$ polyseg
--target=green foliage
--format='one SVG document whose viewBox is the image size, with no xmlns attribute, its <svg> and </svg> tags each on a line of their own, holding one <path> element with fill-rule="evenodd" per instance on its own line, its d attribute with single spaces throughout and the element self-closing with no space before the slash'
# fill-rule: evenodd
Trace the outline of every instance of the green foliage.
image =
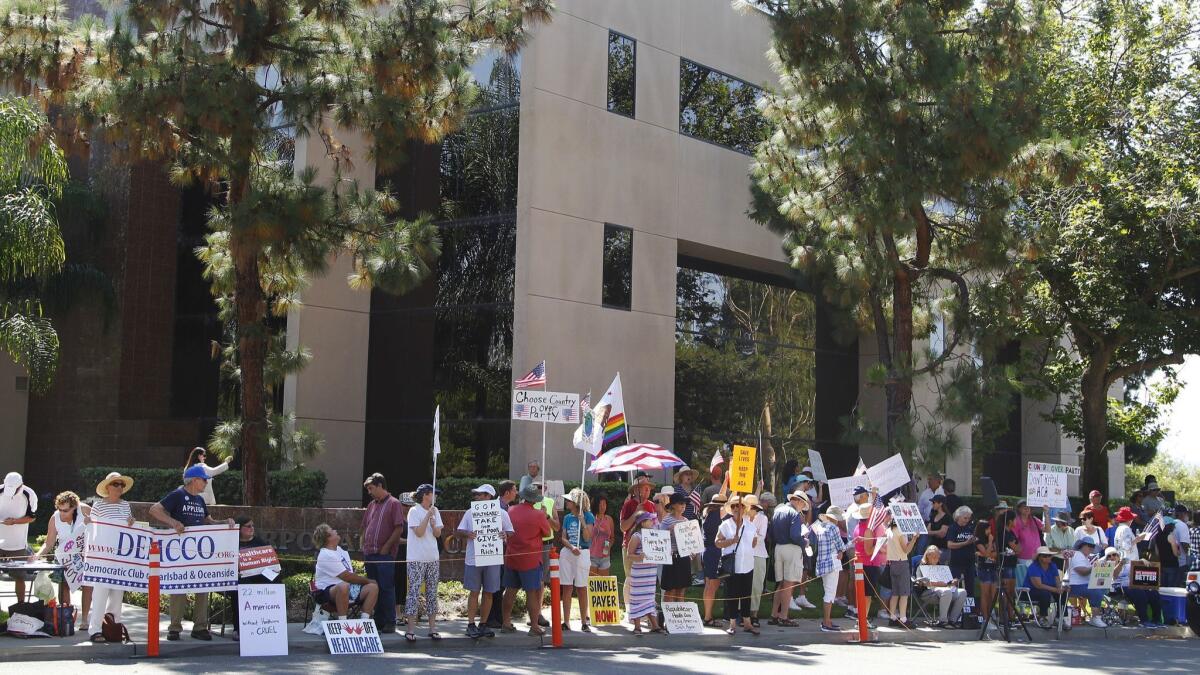
<svg viewBox="0 0 1200 675">
<path fill-rule="evenodd" d="M 182 469 L 102 467 L 88 467 L 80 470 L 83 486 L 76 492 L 84 497 L 94 494 L 94 488 L 110 471 L 117 471 L 134 478 L 134 486 L 124 497 L 131 501 L 156 502 L 182 484 Z M 270 502 L 272 506 L 322 507 L 327 478 L 322 471 L 299 467 L 292 469 L 272 471 L 268 474 Z M 218 504 L 239 505 L 243 503 L 242 472 L 235 470 L 228 470 L 213 481 L 214 491 Z"/>
<path fill-rule="evenodd" d="M 1135 490 L 1142 489 L 1144 476 L 1153 475 L 1163 490 L 1174 491 L 1176 501 L 1183 503 L 1194 509 L 1200 506 L 1200 467 L 1186 462 L 1168 453 L 1159 453 L 1146 465 L 1138 466 L 1126 464 L 1126 491 L 1129 495 Z"/>
<path fill-rule="evenodd" d="M 469 507 L 472 489 L 486 482 L 496 487 L 505 479 L 472 477 L 457 477 L 453 478 L 438 478 L 437 489 L 442 492 L 438 496 L 438 507 L 447 510 L 464 510 Z M 629 483 L 614 481 L 593 481 L 589 479 L 584 488 L 594 503 L 597 497 L 601 495 L 607 496 L 610 515 L 618 515 L 620 507 L 628 494 Z M 567 491 L 579 486 L 579 481 L 564 481 L 564 486 Z"/>
</svg>

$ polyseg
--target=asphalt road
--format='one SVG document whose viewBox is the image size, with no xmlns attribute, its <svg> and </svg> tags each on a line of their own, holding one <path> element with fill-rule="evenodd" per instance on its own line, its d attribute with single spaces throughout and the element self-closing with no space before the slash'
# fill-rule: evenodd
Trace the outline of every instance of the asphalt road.
<svg viewBox="0 0 1200 675">
<path fill-rule="evenodd" d="M 340 657 L 317 655 L 252 659 L 224 656 L 167 659 L 162 661 L 128 660 L 84 664 L 78 661 L 38 662 L 37 671 L 124 675 L 132 673 L 275 673 L 289 675 L 342 672 L 391 672 L 406 668 L 426 673 L 483 672 L 545 674 L 550 673 L 659 674 L 694 673 L 709 675 L 724 673 L 773 672 L 803 668 L 821 668 L 829 672 L 844 672 L 852 662 L 853 672 L 920 673 L 939 672 L 1000 673 L 1101 672 L 1173 674 L 1194 673 L 1200 660 L 1200 640 L 1140 640 L 1099 641 L 1094 640 L 1026 645 L 992 642 L 976 643 L 848 645 L 746 645 L 724 649 L 669 653 L 648 646 L 609 654 L 596 650 L 530 650 L 526 649 L 442 650 L 435 652 L 388 653 L 380 656 Z M 5 667 L 0 649 L 0 672 L 19 672 Z"/>
</svg>

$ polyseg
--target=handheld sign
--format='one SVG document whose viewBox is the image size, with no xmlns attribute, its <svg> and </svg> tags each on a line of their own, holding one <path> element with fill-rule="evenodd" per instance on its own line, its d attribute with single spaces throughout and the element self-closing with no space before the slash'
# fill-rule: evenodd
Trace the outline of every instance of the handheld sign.
<svg viewBox="0 0 1200 675">
<path fill-rule="evenodd" d="M 621 603 L 619 596 L 619 584 L 616 576 L 589 576 L 588 581 L 589 607 L 592 626 L 620 625 L 622 621 Z"/>
<path fill-rule="evenodd" d="M 540 391 L 525 389 L 514 389 L 512 393 L 512 419 L 563 424 L 580 424 L 579 394 Z"/>
<path fill-rule="evenodd" d="M 1160 566 L 1158 562 L 1139 562 L 1135 561 L 1131 562 L 1130 577 L 1130 588 L 1146 590 L 1157 590 L 1160 585 Z"/>
<path fill-rule="evenodd" d="M 544 483 L 544 496 L 553 498 L 555 502 L 555 510 L 560 511 L 564 510 L 564 500 L 563 498 L 566 493 L 565 488 L 564 481 L 560 480 L 546 480 Z"/>
<path fill-rule="evenodd" d="M 676 545 L 681 556 L 689 556 L 703 553 L 705 549 L 702 530 L 698 521 L 694 520 L 687 520 L 676 524 L 672 529 L 675 535 Z"/>
<path fill-rule="evenodd" d="M 641 537 L 644 562 L 659 564 L 671 564 L 672 560 L 670 541 L 670 532 L 664 530 L 642 529 L 637 532 Z"/>
<path fill-rule="evenodd" d="M 870 481 L 867 475 L 862 474 L 841 478 L 835 478 L 828 481 L 828 490 L 831 503 L 845 509 L 853 503 L 853 491 L 857 486 L 869 487 Z"/>
<path fill-rule="evenodd" d="M 62 574 L 71 591 L 78 590 L 83 584 L 83 579 L 85 568 L 85 554 L 88 528 L 84 527 L 73 539 L 65 541 L 55 555 L 56 562 L 63 566 Z"/>
<path fill-rule="evenodd" d="M 288 642 L 286 612 L 286 596 L 284 584 L 244 584 L 238 586 L 238 606 L 240 656 L 286 656 L 288 652 Z"/>
<path fill-rule="evenodd" d="M 821 454 L 815 450 L 811 449 L 808 451 L 809 457 L 809 465 L 812 469 L 813 477 L 818 482 L 827 483 L 828 479 Z"/>
<path fill-rule="evenodd" d="M 756 447 L 733 445 L 732 460 L 730 466 L 730 491 L 746 494 L 755 492 L 754 483 L 755 473 L 754 469 L 757 450 Z"/>
<path fill-rule="evenodd" d="M 1080 468 L 1065 465 L 1029 462 L 1027 474 L 1027 504 L 1032 507 L 1039 507 L 1060 508 L 1069 503 L 1067 497 L 1067 482 L 1068 476 L 1080 474 Z"/>
<path fill-rule="evenodd" d="M 252 547 L 239 550 L 239 577 L 243 578 L 252 576 L 261 575 L 271 580 L 277 578 L 281 572 L 281 567 L 275 549 L 269 546 Z"/>
<path fill-rule="evenodd" d="M 895 502 L 888 507 L 892 514 L 893 519 L 902 533 L 909 535 L 927 534 L 928 531 L 919 510 L 919 506 L 915 503 L 903 502 Z"/>
<path fill-rule="evenodd" d="M 1088 589 L 1098 589 L 1111 590 L 1115 574 L 1120 563 L 1104 560 L 1096 563 L 1092 569 L 1089 579 Z"/>
<path fill-rule="evenodd" d="M 910 476 L 904 464 L 902 455 L 896 454 L 873 466 L 867 468 L 867 474 L 872 485 L 878 489 L 880 495 L 884 495 L 910 482 Z"/>
<path fill-rule="evenodd" d="M 670 635 L 681 634 L 703 634 L 703 622 L 700 616 L 697 605 L 693 602 L 664 602 L 662 605 L 666 627 Z"/>
<path fill-rule="evenodd" d="M 383 648 L 373 620 L 335 620 L 325 621 L 322 625 L 329 649 L 331 654 L 339 655 L 348 654 L 378 654 L 383 653 Z"/>
<path fill-rule="evenodd" d="M 955 580 L 949 567 L 945 565 L 920 565 L 918 570 L 920 578 L 937 583 L 950 583 Z"/>
<path fill-rule="evenodd" d="M 498 500 L 471 502 L 471 523 L 475 536 L 471 543 L 474 548 L 475 566 L 480 567 L 498 565 L 504 562 L 504 544 L 501 533 L 502 525 L 501 509 Z"/>
</svg>

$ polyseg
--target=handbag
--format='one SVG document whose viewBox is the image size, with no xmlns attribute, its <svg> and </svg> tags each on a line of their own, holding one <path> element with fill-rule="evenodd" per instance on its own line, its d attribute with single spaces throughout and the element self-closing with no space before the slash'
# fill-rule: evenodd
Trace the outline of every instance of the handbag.
<svg viewBox="0 0 1200 675">
<path fill-rule="evenodd" d="M 114 615 L 111 613 L 106 613 L 101 628 L 101 632 L 102 636 L 106 642 L 121 643 L 132 643 L 127 629 L 124 624 L 116 622 Z"/>
<path fill-rule="evenodd" d="M 45 603 L 40 600 L 32 601 L 20 603 L 15 603 L 9 606 L 8 610 L 9 616 L 19 614 L 36 619 L 42 620 L 45 614 Z"/>
<path fill-rule="evenodd" d="M 71 636 L 75 634 L 75 622 L 76 614 L 75 607 L 68 605 L 59 606 L 53 603 L 45 606 L 43 619 L 46 631 L 51 635 L 60 637 Z"/>
<path fill-rule="evenodd" d="M 737 531 L 738 541 L 733 552 L 722 556 L 719 563 L 718 572 L 718 579 L 724 579 L 734 574 L 737 551 L 740 546 L 745 523 Z"/>
</svg>

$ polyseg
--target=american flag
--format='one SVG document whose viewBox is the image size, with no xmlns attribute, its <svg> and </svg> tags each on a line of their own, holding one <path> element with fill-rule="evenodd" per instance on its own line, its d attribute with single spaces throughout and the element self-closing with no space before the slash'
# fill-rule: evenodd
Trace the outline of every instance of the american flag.
<svg viewBox="0 0 1200 675">
<path fill-rule="evenodd" d="M 702 505 L 702 498 L 701 491 L 698 487 L 694 487 L 689 495 L 689 499 L 693 508 L 693 512 L 697 515 L 701 513 Z"/>
<path fill-rule="evenodd" d="M 546 385 L 546 362 L 543 360 L 526 375 L 518 380 L 514 381 L 514 388 L 519 389 Z"/>
<path fill-rule="evenodd" d="M 1158 513 L 1151 521 L 1146 530 L 1146 534 L 1148 535 L 1148 539 L 1152 539 L 1156 536 L 1161 533 L 1163 526 L 1162 514 Z"/>
<path fill-rule="evenodd" d="M 872 505 L 873 509 L 867 523 L 867 532 L 872 532 L 882 524 L 889 515 L 886 505 L 880 495 L 876 494 L 875 499 Z"/>
</svg>

